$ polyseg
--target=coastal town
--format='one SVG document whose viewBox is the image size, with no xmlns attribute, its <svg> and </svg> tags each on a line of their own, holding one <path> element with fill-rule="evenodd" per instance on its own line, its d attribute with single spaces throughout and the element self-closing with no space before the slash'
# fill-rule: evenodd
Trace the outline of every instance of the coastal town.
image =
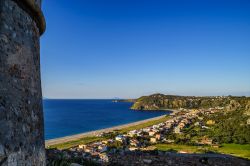
<svg viewBox="0 0 250 166">
<path fill-rule="evenodd" d="M 192 124 L 205 130 L 209 128 L 209 125 L 215 122 L 209 119 L 205 124 L 203 120 L 204 116 L 213 114 L 220 111 L 224 109 L 223 107 L 215 107 L 217 108 L 201 109 L 180 109 L 168 115 L 168 119 L 164 122 L 143 128 L 136 130 L 132 130 L 125 133 L 119 133 L 119 131 L 115 131 L 106 133 L 102 133 L 96 136 L 107 138 L 100 141 L 93 142 L 88 144 L 79 144 L 78 146 L 72 147 L 66 151 L 64 151 L 64 155 L 69 157 L 75 156 L 79 156 L 87 160 L 93 161 L 97 163 L 106 163 L 110 161 L 110 158 L 116 154 L 123 154 L 131 152 L 142 151 L 148 151 L 156 149 L 152 146 L 159 143 L 170 144 L 175 142 L 175 140 L 169 139 L 168 140 L 166 136 L 172 133 L 177 134 L 181 134 L 184 129 L 188 127 Z M 199 145 L 207 145 L 215 147 L 220 146 L 211 139 L 206 137 L 196 142 L 198 146 Z M 56 149 L 51 149 L 50 152 L 53 153 L 58 153 L 61 151 Z M 183 151 L 178 152 L 181 153 L 188 153 Z"/>
</svg>

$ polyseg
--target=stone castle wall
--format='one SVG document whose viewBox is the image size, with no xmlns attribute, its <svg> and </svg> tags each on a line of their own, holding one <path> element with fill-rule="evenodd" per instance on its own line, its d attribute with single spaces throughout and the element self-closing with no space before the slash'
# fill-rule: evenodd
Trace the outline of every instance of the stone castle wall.
<svg viewBox="0 0 250 166">
<path fill-rule="evenodd" d="M 39 166 L 45 165 L 44 132 L 42 105 L 42 101 L 40 73 L 40 46 L 39 39 L 45 28 L 45 24 L 40 8 L 41 0 L 0 0 L 0 165 L 7 166 L 16 166 L 29 165 Z"/>
</svg>

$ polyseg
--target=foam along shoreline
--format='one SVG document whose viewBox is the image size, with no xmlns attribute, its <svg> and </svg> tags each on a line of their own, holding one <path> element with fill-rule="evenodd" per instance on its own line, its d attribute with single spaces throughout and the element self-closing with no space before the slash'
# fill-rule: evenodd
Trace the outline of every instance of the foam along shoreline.
<svg viewBox="0 0 250 166">
<path fill-rule="evenodd" d="M 157 120 L 158 120 L 165 117 L 167 115 L 162 115 L 160 116 L 143 120 L 126 124 L 103 129 L 87 132 L 79 134 L 68 136 L 58 138 L 47 140 L 45 142 L 45 147 L 46 147 L 59 144 L 68 142 L 77 140 L 82 138 L 99 135 L 100 134 L 104 132 L 111 132 L 115 130 L 120 130 L 128 127 L 132 127 L 133 126 L 142 124 L 150 121 Z M 170 114 L 170 115 L 175 113 L 179 111 L 177 110 L 167 110 L 173 113 Z"/>
</svg>

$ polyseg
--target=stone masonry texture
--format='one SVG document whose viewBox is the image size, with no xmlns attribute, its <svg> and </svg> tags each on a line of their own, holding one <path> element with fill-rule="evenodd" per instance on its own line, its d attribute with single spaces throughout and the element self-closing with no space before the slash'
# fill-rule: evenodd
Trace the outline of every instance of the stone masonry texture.
<svg viewBox="0 0 250 166">
<path fill-rule="evenodd" d="M 39 39 L 41 33 L 34 15 L 32 17 L 32 10 L 27 7 L 23 2 L 28 0 L 0 0 L 0 165 L 7 166 L 45 166 L 44 130 L 42 104 L 41 84 L 40 75 L 40 46 Z M 29 0 L 32 2 L 36 5 L 37 9 L 40 9 L 41 0 Z"/>
</svg>

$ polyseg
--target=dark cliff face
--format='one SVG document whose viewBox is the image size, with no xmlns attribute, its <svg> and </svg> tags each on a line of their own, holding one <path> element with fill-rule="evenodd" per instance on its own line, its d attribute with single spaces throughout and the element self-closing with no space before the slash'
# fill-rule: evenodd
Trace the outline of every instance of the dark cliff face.
<svg viewBox="0 0 250 166">
<path fill-rule="evenodd" d="M 226 107 L 227 110 L 231 110 L 236 109 L 239 107 L 245 107 L 250 100 L 250 98 L 248 97 L 231 97 L 233 96 L 225 97 L 205 97 L 185 96 L 164 95 L 162 94 L 152 94 L 154 95 L 140 97 L 134 104 L 131 108 L 131 109 L 140 110 L 150 110 L 171 109 L 177 109 L 184 108 L 188 109 L 199 108 L 223 107 Z"/>
<path fill-rule="evenodd" d="M 0 165 L 16 165 L 20 166 L 25 165 L 45 165 L 44 134 L 42 104 L 41 96 L 40 65 L 40 45 L 39 43 L 40 33 L 36 23 L 27 11 L 24 10 L 25 6 L 20 7 L 15 1 L 9 0 L 1 0 L 0 3 L 0 80 Z M 40 0 L 36 0 L 36 3 L 40 5 Z"/>
</svg>

